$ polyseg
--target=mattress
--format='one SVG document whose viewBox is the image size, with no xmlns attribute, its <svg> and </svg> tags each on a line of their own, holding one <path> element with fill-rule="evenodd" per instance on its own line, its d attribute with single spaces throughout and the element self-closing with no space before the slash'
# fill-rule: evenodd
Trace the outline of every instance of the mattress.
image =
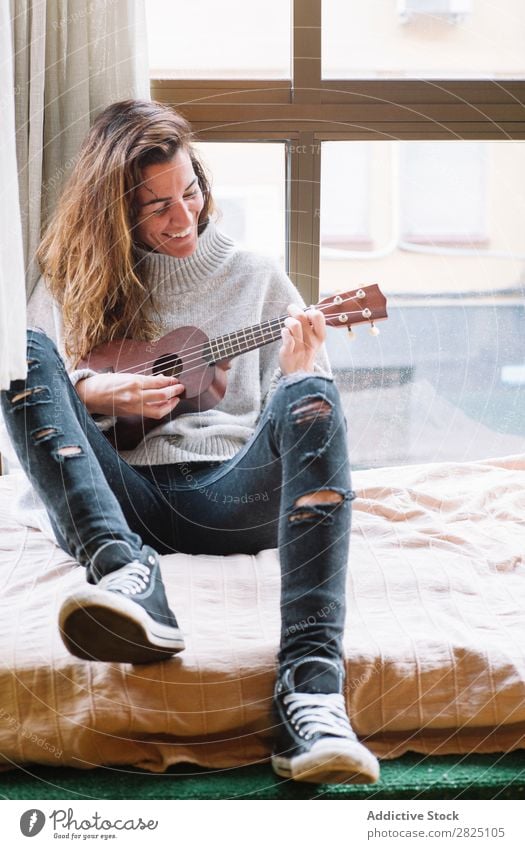
<svg viewBox="0 0 525 849">
<path fill-rule="evenodd" d="M 369 470 L 354 473 L 353 523 L 347 591 L 348 610 L 344 644 L 347 673 L 345 694 L 352 723 L 360 739 L 380 758 L 394 758 L 408 751 L 432 754 L 509 751 L 525 747 L 525 455 L 467 463 L 441 463 Z M 84 770 L 101 765 L 130 765 L 159 773 L 180 761 L 220 768 L 251 764 L 268 759 L 272 742 L 271 697 L 279 635 L 279 552 L 265 549 L 254 556 L 166 555 L 160 560 L 169 599 L 185 635 L 187 650 L 166 662 L 139 666 L 85 662 L 68 655 L 56 627 L 62 598 L 85 580 L 84 571 L 39 529 L 19 525 L 14 507 L 26 480 L 19 472 L 0 479 L 0 566 L 2 581 L 0 628 L 0 763 L 5 769 L 26 763 L 73 766 Z"/>
</svg>

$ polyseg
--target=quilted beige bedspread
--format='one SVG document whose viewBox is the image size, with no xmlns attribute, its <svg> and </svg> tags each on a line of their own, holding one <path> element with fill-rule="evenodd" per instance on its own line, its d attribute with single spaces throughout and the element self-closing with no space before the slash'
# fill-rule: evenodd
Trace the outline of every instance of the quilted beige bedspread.
<svg viewBox="0 0 525 849">
<path fill-rule="evenodd" d="M 356 491 L 348 589 L 346 698 L 356 732 L 378 756 L 390 759 L 408 750 L 426 753 L 495 752 L 525 747 L 525 455 L 470 463 L 445 463 L 359 472 L 353 476 Z M 268 758 L 271 745 L 270 701 L 279 628 L 279 570 L 276 550 L 227 557 L 171 555 L 161 561 L 171 603 L 187 637 L 187 650 L 170 661 L 149 666 L 114 665 L 84 662 L 69 656 L 58 637 L 57 612 L 61 598 L 84 579 L 83 570 L 39 531 L 17 525 L 11 510 L 19 476 L 0 477 L 0 565 L 2 580 L 0 627 L 0 759 L 4 767 L 30 762 L 88 768 L 103 764 L 133 765 L 157 772 L 183 760 L 210 767 L 232 767 Z"/>
</svg>

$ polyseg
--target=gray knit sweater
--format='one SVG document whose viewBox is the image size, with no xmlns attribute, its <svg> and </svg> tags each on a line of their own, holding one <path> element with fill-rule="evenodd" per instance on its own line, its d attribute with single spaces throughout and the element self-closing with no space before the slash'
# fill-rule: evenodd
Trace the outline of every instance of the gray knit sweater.
<svg viewBox="0 0 525 849">
<path fill-rule="evenodd" d="M 211 338 L 286 314 L 288 304 L 294 302 L 305 306 L 303 299 L 289 278 L 272 259 L 239 249 L 231 239 L 210 222 L 199 238 L 195 254 L 182 259 L 151 251 L 137 249 L 139 275 L 149 287 L 162 322 L 162 335 L 179 326 L 198 326 Z M 119 452 L 132 465 L 153 465 L 202 460 L 216 461 L 231 458 L 251 436 L 261 412 L 281 376 L 278 361 L 278 352 L 281 344 L 279 340 L 261 348 L 235 357 L 228 372 L 226 393 L 219 405 L 208 411 L 180 415 L 172 420 L 153 429 L 134 450 Z M 28 307 L 29 324 L 40 327 L 53 338 L 67 363 L 63 348 L 63 330 L 59 311 L 40 281 Z M 324 345 L 316 356 L 315 371 L 332 374 Z M 73 383 L 95 372 L 84 369 L 68 372 Z M 112 418 L 106 417 L 97 423 L 102 430 L 111 425 Z"/>
</svg>

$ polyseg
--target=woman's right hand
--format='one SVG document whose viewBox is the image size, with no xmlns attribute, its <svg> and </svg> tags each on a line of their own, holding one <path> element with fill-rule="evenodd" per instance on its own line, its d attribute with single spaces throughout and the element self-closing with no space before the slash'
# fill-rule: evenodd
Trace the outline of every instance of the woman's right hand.
<svg viewBox="0 0 525 849">
<path fill-rule="evenodd" d="M 176 378 L 159 374 L 155 376 L 118 372 L 96 374 L 78 381 L 75 388 L 90 413 L 114 416 L 139 415 L 144 418 L 161 419 L 176 407 L 185 388 L 183 384 Z"/>
</svg>

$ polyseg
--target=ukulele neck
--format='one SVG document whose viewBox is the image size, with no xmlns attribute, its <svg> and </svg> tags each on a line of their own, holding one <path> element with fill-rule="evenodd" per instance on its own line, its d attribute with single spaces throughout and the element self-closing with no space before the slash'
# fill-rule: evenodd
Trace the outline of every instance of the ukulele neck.
<svg viewBox="0 0 525 849">
<path fill-rule="evenodd" d="M 210 363 L 232 358 L 267 345 L 281 338 L 281 330 L 288 315 L 285 315 L 210 339 L 204 346 L 203 357 Z"/>
</svg>

